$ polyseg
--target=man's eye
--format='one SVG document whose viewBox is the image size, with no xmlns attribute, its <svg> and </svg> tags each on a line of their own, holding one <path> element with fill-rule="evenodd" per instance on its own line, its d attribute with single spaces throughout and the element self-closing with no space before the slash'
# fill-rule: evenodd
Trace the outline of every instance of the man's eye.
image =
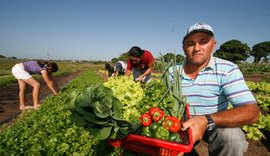
<svg viewBox="0 0 270 156">
<path fill-rule="evenodd" d="M 189 46 L 194 46 L 196 44 L 193 42 L 188 42 L 187 41 L 186 46 L 191 47 Z"/>
<path fill-rule="evenodd" d="M 207 39 L 202 39 L 204 40 L 201 40 L 199 44 L 202 45 L 208 44 L 207 43 L 211 40 Z"/>
</svg>

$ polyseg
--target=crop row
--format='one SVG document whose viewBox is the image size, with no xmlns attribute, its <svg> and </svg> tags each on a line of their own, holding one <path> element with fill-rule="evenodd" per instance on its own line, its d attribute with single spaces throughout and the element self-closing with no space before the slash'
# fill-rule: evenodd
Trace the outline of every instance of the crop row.
<svg viewBox="0 0 270 156">
<path fill-rule="evenodd" d="M 270 72 L 270 68 L 269 64 L 263 64 L 247 63 L 242 63 L 237 65 L 239 66 L 239 67 L 241 71 L 245 74 L 249 74 L 264 73 L 268 73 Z"/>
<path fill-rule="evenodd" d="M 259 120 L 258 122 L 251 125 L 247 125 L 243 127 L 243 129 L 246 133 L 248 139 L 256 140 L 260 140 L 261 138 L 265 138 L 263 131 L 269 131 L 270 133 L 270 114 L 269 116 L 270 108 L 270 83 L 262 82 L 247 82 L 248 85 L 251 90 L 254 94 L 255 96 L 261 111 L 260 115 Z"/>
<path fill-rule="evenodd" d="M 70 104 L 70 94 L 73 90 L 82 88 L 86 85 L 103 81 L 97 74 L 91 71 L 86 71 L 77 78 L 72 81 L 64 88 L 62 90 L 59 96 L 48 96 L 37 111 L 31 110 L 23 111 L 12 126 L 5 125 L 1 127 L 0 140 L 0 155 L 52 155 L 50 156 L 59 155 L 75 155 L 79 156 L 88 155 L 97 155 L 98 148 L 96 149 L 97 145 L 102 143 L 94 139 L 90 132 L 79 126 L 72 120 L 72 110 Z"/>
</svg>

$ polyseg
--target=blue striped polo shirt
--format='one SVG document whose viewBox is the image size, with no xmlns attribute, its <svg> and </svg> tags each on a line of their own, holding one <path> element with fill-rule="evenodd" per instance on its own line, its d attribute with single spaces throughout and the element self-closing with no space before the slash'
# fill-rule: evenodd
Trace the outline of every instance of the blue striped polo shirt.
<svg viewBox="0 0 270 156">
<path fill-rule="evenodd" d="M 237 65 L 229 61 L 217 58 L 212 56 L 208 64 L 205 68 L 201 70 L 195 80 L 192 79 L 186 76 L 184 72 L 182 74 L 182 92 L 185 97 L 186 95 L 186 101 L 189 105 L 191 115 L 201 115 L 210 114 L 221 111 L 227 109 L 229 103 L 231 103 L 234 107 L 247 104 L 252 104 L 256 103 L 256 100 L 246 84 L 242 74 Z M 184 61 L 181 67 L 183 70 Z"/>
</svg>

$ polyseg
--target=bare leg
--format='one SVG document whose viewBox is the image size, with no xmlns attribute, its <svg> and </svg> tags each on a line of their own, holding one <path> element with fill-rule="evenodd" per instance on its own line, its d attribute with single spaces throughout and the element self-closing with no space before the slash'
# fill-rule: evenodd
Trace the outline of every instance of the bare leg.
<svg viewBox="0 0 270 156">
<path fill-rule="evenodd" d="M 18 80 L 19 88 L 19 98 L 20 108 L 22 111 L 25 107 L 25 97 L 26 83 L 22 80 Z"/>
<path fill-rule="evenodd" d="M 32 94 L 33 98 L 33 102 L 34 108 L 38 108 L 39 104 L 39 97 L 40 83 L 33 78 L 32 77 L 26 80 L 22 80 L 33 87 L 33 90 Z"/>
</svg>

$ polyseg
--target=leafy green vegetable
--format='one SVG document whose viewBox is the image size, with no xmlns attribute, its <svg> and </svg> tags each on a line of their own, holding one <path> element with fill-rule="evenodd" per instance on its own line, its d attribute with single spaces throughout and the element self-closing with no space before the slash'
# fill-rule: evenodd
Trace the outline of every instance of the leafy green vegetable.
<svg viewBox="0 0 270 156">
<path fill-rule="evenodd" d="M 153 106 L 161 108 L 163 111 L 164 109 L 165 114 L 169 114 L 171 111 L 174 104 L 173 98 L 167 93 L 167 89 L 163 81 L 159 80 L 151 80 L 150 82 L 145 84 L 143 89 L 144 93 L 143 99 L 141 100 L 137 106 L 138 111 L 139 109 L 140 114 L 142 114 L 147 111 Z"/>
<path fill-rule="evenodd" d="M 112 89 L 113 93 L 113 95 L 119 99 L 123 105 L 121 112 L 123 112 L 122 117 L 122 118 L 127 120 L 129 121 L 135 118 L 139 118 L 141 113 L 138 111 L 137 107 L 139 103 L 139 101 L 143 98 L 144 92 L 143 88 L 141 87 L 141 83 L 133 81 L 134 80 L 130 77 L 122 76 L 120 77 L 110 77 L 108 81 L 104 83 L 105 86 Z"/>
<path fill-rule="evenodd" d="M 106 87 L 101 83 L 94 83 L 89 85 L 87 85 L 84 89 L 76 91 L 81 93 L 72 93 L 74 100 L 71 100 L 74 106 L 73 119 L 81 125 L 88 129 L 95 137 L 96 139 L 100 140 L 104 140 L 108 138 L 122 138 L 128 135 L 130 133 L 135 131 L 139 124 L 133 123 L 132 124 L 135 124 L 135 129 L 131 128 L 131 125 L 127 120 L 121 118 L 122 116 L 122 109 L 123 105 L 118 99 L 113 96 L 113 92 L 110 88 Z"/>
</svg>

